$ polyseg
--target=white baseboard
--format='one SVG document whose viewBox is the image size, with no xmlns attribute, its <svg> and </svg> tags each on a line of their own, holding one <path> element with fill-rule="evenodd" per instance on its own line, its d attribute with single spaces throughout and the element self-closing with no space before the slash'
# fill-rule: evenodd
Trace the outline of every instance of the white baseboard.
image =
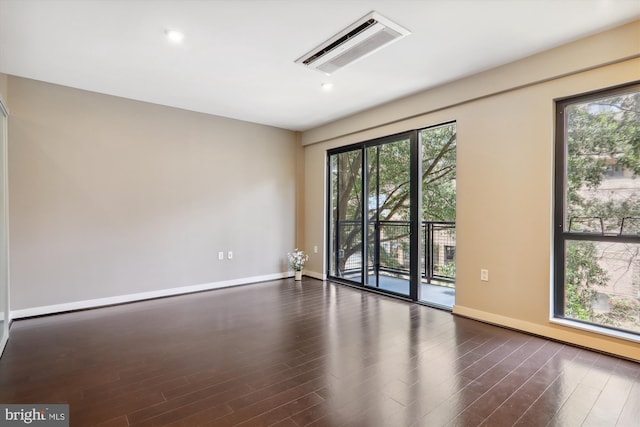
<svg viewBox="0 0 640 427">
<path fill-rule="evenodd" d="M 293 276 L 288 272 L 257 276 L 208 283 L 167 289 L 109 297 L 58 304 L 28 308 L 11 311 L 11 317 L 13 320 L 27 317 L 39 316 L 69 311 L 79 310 L 104 306 L 140 301 L 150 299 L 191 293 L 234 286 L 251 284 L 259 282 L 281 279 Z"/>
<path fill-rule="evenodd" d="M 304 273 L 304 275 L 320 280 L 326 280 L 326 275 L 321 273 L 316 272 L 307 270 L 305 270 Z"/>
<path fill-rule="evenodd" d="M 7 327 L 5 330 L 4 328 L 4 333 L 1 340 L 0 341 L 0 357 L 1 357 L 8 341 L 9 331 Z"/>
</svg>

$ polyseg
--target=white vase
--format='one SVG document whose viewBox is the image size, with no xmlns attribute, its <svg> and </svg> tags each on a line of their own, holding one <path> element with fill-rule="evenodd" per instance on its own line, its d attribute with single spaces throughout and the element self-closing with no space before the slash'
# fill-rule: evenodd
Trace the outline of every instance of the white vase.
<svg viewBox="0 0 640 427">
<path fill-rule="evenodd" d="M 300 270 L 295 270 L 294 273 L 294 280 L 297 281 L 301 281 L 302 279 L 302 271 Z"/>
</svg>

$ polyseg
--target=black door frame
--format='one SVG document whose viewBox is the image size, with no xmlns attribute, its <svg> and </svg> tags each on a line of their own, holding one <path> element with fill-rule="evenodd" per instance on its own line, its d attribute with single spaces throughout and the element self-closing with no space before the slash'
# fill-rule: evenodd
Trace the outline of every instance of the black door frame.
<svg viewBox="0 0 640 427">
<path fill-rule="evenodd" d="M 422 194 L 421 167 L 421 146 L 418 129 L 396 134 L 333 149 L 327 150 L 327 189 L 331 189 L 331 156 L 357 150 L 361 150 L 361 167 L 362 193 L 363 201 L 360 216 L 362 234 L 361 245 L 362 262 L 361 267 L 361 283 L 343 278 L 332 276 L 330 265 L 337 261 L 332 258 L 331 245 L 326 245 L 326 254 L 328 262 L 327 277 L 331 280 L 337 281 L 361 288 L 389 294 L 414 301 L 418 301 L 418 293 L 421 280 L 421 270 L 422 248 L 420 242 L 421 230 Z M 410 148 L 409 162 L 410 186 L 410 277 L 409 295 L 401 294 L 386 290 L 365 285 L 368 269 L 368 229 L 369 225 L 368 212 L 368 196 L 369 178 L 367 174 L 367 148 L 397 142 L 403 140 L 409 140 Z M 331 230 L 332 211 L 332 192 L 327 190 L 327 230 Z"/>
</svg>

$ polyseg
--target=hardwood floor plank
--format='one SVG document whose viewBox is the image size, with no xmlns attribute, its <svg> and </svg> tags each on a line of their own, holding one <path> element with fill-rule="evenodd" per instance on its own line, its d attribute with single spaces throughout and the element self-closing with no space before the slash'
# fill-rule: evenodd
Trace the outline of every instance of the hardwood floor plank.
<svg viewBox="0 0 640 427">
<path fill-rule="evenodd" d="M 482 425 L 486 426 L 499 425 L 514 425 L 522 415 L 535 403 L 548 387 L 550 382 L 555 381 L 560 372 L 560 370 L 554 362 L 567 347 L 557 343 L 549 342 L 536 358 L 543 365 L 528 377 L 520 387 L 516 390 L 491 414 L 485 419 Z M 524 374 L 530 373 L 530 370 Z"/>
<path fill-rule="evenodd" d="M 583 424 L 586 427 L 590 426 L 595 427 L 601 426 L 607 422 L 613 420 L 618 420 L 621 414 L 634 383 L 633 379 L 612 375 L 600 393 Z M 635 420 L 640 423 L 640 419 Z"/>
<path fill-rule="evenodd" d="M 70 417 L 75 425 L 92 425 L 106 421 L 115 417 L 126 415 L 127 413 L 152 406 L 164 400 L 160 393 L 154 392 L 155 393 L 142 394 L 136 393 L 119 396 L 96 404 L 70 406 Z"/>
<path fill-rule="evenodd" d="M 570 396 L 556 413 L 548 424 L 550 426 L 582 426 L 593 405 L 600 394 L 600 390 L 589 385 L 579 384 Z"/>
<path fill-rule="evenodd" d="M 223 417 L 234 412 L 225 404 L 221 403 L 219 397 L 215 396 L 211 398 L 199 400 L 159 414 L 154 416 L 150 414 L 140 422 L 132 422 L 128 416 L 129 426 L 142 427 L 165 426 L 185 421 L 193 422 L 195 418 L 192 418 L 193 414 L 198 414 L 198 424 L 209 422 Z M 185 424 L 189 426 L 194 424 Z"/>
<path fill-rule="evenodd" d="M 442 404 L 436 406 L 435 409 L 431 410 L 424 415 L 416 425 L 445 425 L 451 422 L 469 406 L 479 398 L 482 394 L 482 393 L 466 387 L 447 398 Z"/>
<path fill-rule="evenodd" d="M 251 419 L 259 416 L 270 411 L 274 408 L 293 402 L 318 389 L 322 383 L 320 379 L 316 379 L 289 389 L 280 393 L 270 396 L 233 412 L 226 416 L 212 422 L 204 425 L 214 427 L 234 426 L 245 422 Z"/>
<path fill-rule="evenodd" d="M 640 382 L 636 379 L 630 391 L 620 415 L 615 425 L 622 427 L 633 427 L 637 426 L 640 420 Z"/>
<path fill-rule="evenodd" d="M 236 384 L 240 383 L 245 385 L 250 389 L 254 388 L 249 384 L 257 375 L 261 375 L 263 370 L 267 372 L 274 370 L 278 373 L 289 368 L 285 365 L 279 364 L 270 367 L 268 364 L 261 369 L 260 367 L 241 369 L 232 368 L 221 372 L 219 368 L 211 370 L 205 370 L 191 375 L 185 378 L 188 383 L 164 391 L 163 394 L 168 401 L 182 396 L 212 389 L 218 387 L 224 387 L 225 384 Z"/>
<path fill-rule="evenodd" d="M 241 383 L 237 383 L 233 381 L 232 381 L 192 393 L 173 399 L 160 402 L 153 405 L 149 405 L 136 411 L 132 411 L 127 414 L 128 421 L 132 425 L 141 424 L 147 420 L 165 416 L 167 420 L 172 422 L 181 417 L 186 408 L 191 411 L 200 411 L 213 406 L 217 407 L 219 402 L 225 402 L 238 396 L 250 392 L 249 387 Z M 150 425 L 157 425 L 157 421 L 152 421 Z"/>
<path fill-rule="evenodd" d="M 248 427 L 257 426 L 262 426 L 266 427 L 275 423 L 279 423 L 285 419 L 291 419 L 290 417 L 296 414 L 304 411 L 318 404 L 324 400 L 321 397 L 315 393 L 310 393 L 302 397 L 286 404 L 282 405 L 239 424 L 238 426 Z"/>
<path fill-rule="evenodd" d="M 281 421 L 271 425 L 271 427 L 300 427 L 290 418 L 288 418 Z"/>
<path fill-rule="evenodd" d="M 458 417 L 466 417 L 468 413 L 473 413 L 482 419 L 486 419 L 493 415 L 495 420 L 503 425 L 506 421 L 502 413 L 494 414 L 508 399 L 515 395 L 525 400 L 527 396 L 517 393 L 530 378 L 548 361 L 550 354 L 545 351 L 546 343 L 538 339 L 534 339 L 516 351 L 504 362 L 490 370 L 497 373 L 492 377 L 499 380 L 487 389 L 491 383 L 485 384 L 483 393 L 480 398 L 466 409 Z M 478 384 L 477 379 L 469 387 Z"/>
<path fill-rule="evenodd" d="M 129 425 L 125 416 L 119 416 L 121 417 L 114 418 L 104 422 L 96 425 L 96 427 L 128 427 Z"/>
<path fill-rule="evenodd" d="M 290 418 L 296 426 L 306 426 L 320 419 L 328 412 L 329 406 L 324 399 L 321 402 L 311 406 L 297 413 L 292 415 Z M 316 394 L 320 396 L 320 394 L 316 392 Z"/>
<path fill-rule="evenodd" d="M 70 403 L 71 427 L 227 426 L 332 427 L 480 426 L 601 425 L 636 426 L 640 416 L 640 364 L 451 315 L 446 312 L 347 287 L 305 278 L 301 284 L 288 279 L 14 322 L 4 355 L 0 360 L 0 403 Z"/>
<path fill-rule="evenodd" d="M 228 414 L 231 410 L 225 405 L 220 406 L 213 406 L 203 410 L 198 411 L 193 409 L 187 414 L 185 414 L 174 421 L 162 420 L 164 422 L 163 426 L 170 427 L 186 427 L 199 426 L 208 423 Z"/>
<path fill-rule="evenodd" d="M 269 398 L 280 393 L 291 389 L 321 377 L 323 374 L 321 368 L 318 368 L 290 377 L 283 375 L 282 379 L 278 380 L 272 384 L 229 401 L 227 403 L 234 411 L 243 408 L 261 400 Z"/>
</svg>

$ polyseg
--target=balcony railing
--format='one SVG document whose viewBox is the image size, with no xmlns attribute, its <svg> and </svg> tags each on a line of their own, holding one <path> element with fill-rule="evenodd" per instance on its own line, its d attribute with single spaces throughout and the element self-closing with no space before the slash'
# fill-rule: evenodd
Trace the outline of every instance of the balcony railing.
<svg viewBox="0 0 640 427">
<path fill-rule="evenodd" d="M 389 273 L 400 276 L 409 276 L 410 244 L 410 221 L 368 221 L 368 256 L 367 269 L 369 273 L 377 271 Z M 422 247 L 421 270 L 421 275 L 424 281 L 431 283 L 454 284 L 456 277 L 455 261 L 456 251 L 456 237 L 455 222 L 445 222 L 423 221 L 421 225 L 421 243 Z M 361 220 L 340 220 L 338 224 L 335 237 L 335 247 L 339 248 L 338 255 L 335 260 L 335 271 L 341 276 L 360 273 L 362 260 L 361 245 L 362 239 Z"/>
</svg>

